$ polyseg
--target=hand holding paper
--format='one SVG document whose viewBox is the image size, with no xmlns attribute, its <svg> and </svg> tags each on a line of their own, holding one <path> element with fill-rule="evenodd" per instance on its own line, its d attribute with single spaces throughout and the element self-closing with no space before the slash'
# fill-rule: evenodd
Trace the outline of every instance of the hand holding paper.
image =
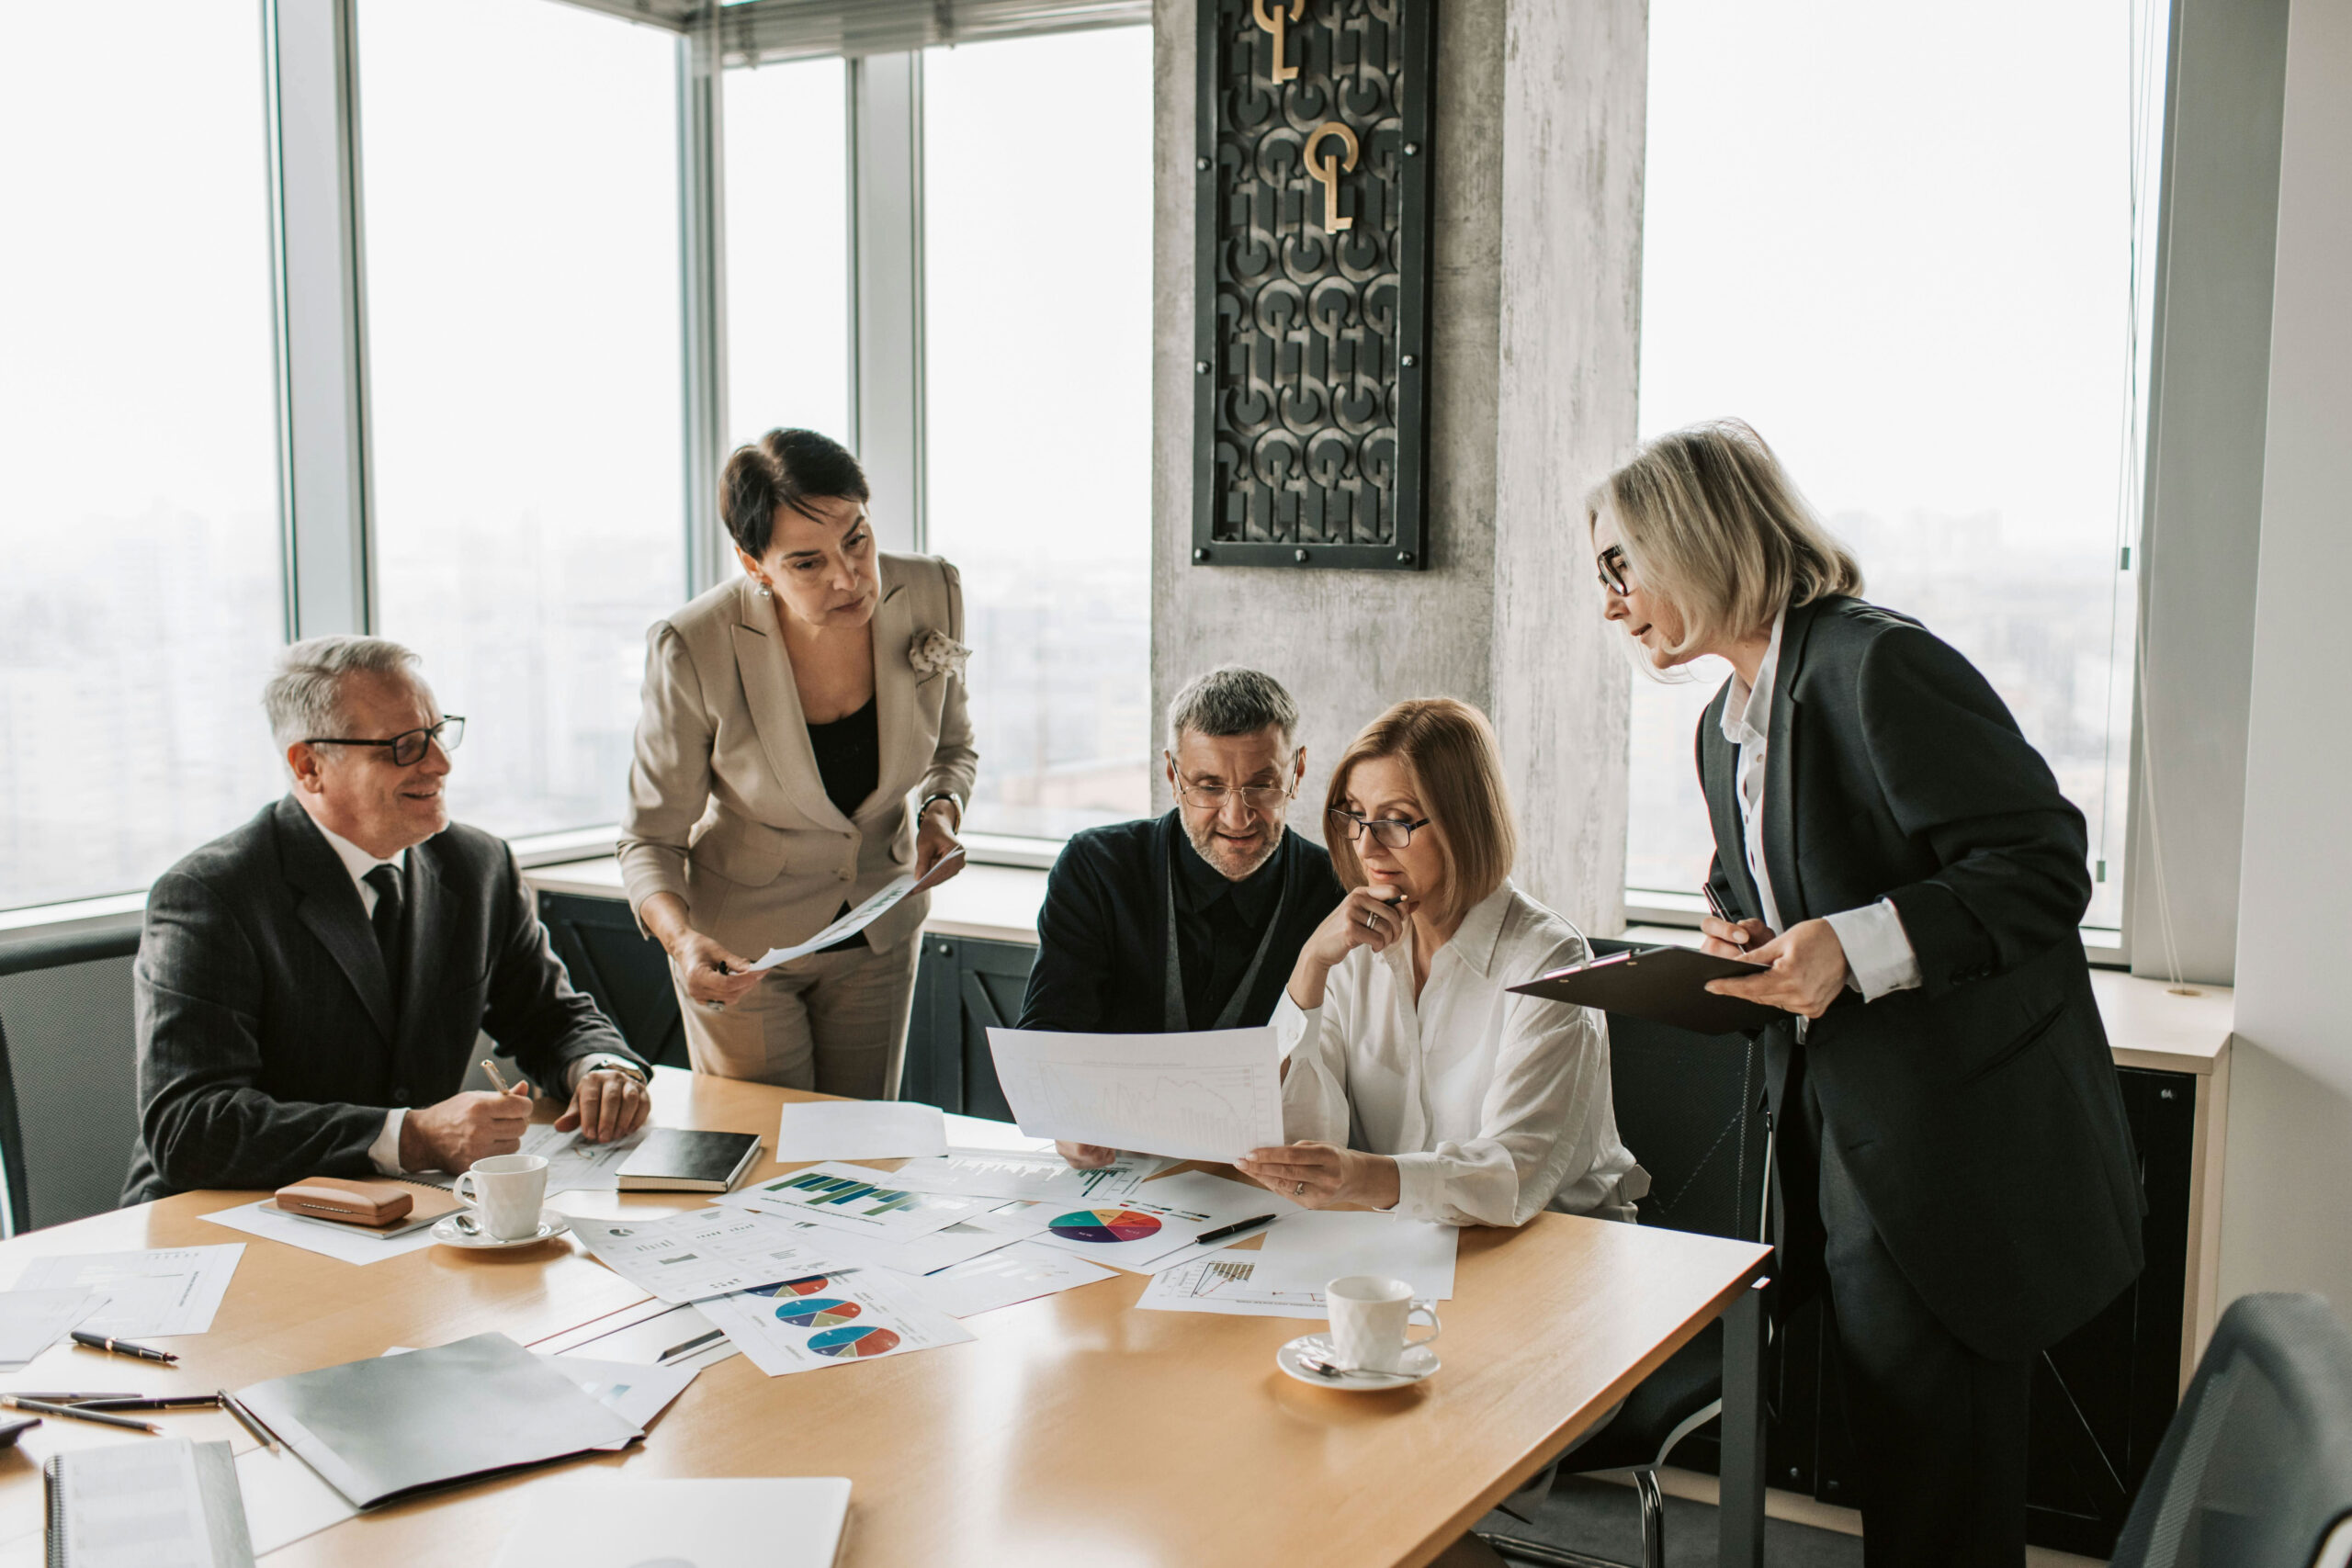
<svg viewBox="0 0 2352 1568">
<path fill-rule="evenodd" d="M 1272 1027 L 1196 1032 L 1108 1035 L 989 1029 L 988 1034 L 1001 1087 L 1024 1134 L 1190 1159 L 1230 1160 L 1261 1146 L 1283 1143 L 1278 1050 Z"/>
<path fill-rule="evenodd" d="M 772 949 L 747 966 L 749 972 L 761 972 L 831 945 L 859 932 L 907 897 L 929 889 L 960 871 L 966 854 L 960 846 L 940 859 L 919 879 L 912 874 L 902 874 L 863 903 L 804 942 L 789 947 Z"/>
</svg>

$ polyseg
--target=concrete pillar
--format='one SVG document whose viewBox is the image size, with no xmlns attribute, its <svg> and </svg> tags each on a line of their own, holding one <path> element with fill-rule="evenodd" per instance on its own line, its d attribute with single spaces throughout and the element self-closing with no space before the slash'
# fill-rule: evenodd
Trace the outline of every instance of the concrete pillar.
<svg viewBox="0 0 2352 1568">
<path fill-rule="evenodd" d="M 1306 807 L 1293 824 L 1319 839 L 1319 804 L 1330 764 L 1356 730 L 1393 701 L 1444 694 L 1477 704 L 1496 719 L 1525 838 L 1517 880 L 1590 930 L 1615 931 L 1622 912 L 1627 703 L 1624 665 L 1600 626 L 1580 524 L 1568 527 L 1575 499 L 1630 442 L 1634 432 L 1645 22 L 1639 0 L 1564 8 L 1548 0 L 1461 0 L 1437 7 L 1431 186 L 1430 566 L 1419 573 L 1335 572 L 1194 566 L 1191 564 L 1195 11 L 1191 0 L 1156 0 L 1153 699 L 1159 713 L 1189 675 L 1227 660 L 1251 663 L 1281 678 L 1300 702 L 1309 769 Z"/>
</svg>

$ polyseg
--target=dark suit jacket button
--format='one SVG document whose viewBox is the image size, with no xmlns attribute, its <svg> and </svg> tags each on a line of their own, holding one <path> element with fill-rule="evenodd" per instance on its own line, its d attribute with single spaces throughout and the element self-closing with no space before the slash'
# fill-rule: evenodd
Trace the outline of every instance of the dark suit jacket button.
<svg viewBox="0 0 2352 1568">
<path fill-rule="evenodd" d="M 395 1104 L 403 1106 L 409 1103 L 411 1097 L 410 1092 L 404 1089 L 394 1091 L 393 1098 Z"/>
</svg>

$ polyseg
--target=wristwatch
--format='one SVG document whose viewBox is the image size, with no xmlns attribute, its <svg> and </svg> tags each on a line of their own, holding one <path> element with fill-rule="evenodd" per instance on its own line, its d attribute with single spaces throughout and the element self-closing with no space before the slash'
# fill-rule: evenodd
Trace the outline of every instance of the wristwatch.
<svg viewBox="0 0 2352 1568">
<path fill-rule="evenodd" d="M 963 805 L 953 794 L 942 792 L 924 798 L 919 807 L 917 816 L 919 820 L 932 804 L 941 801 L 945 801 L 955 807 L 955 820 L 950 832 L 960 832 Z"/>
</svg>

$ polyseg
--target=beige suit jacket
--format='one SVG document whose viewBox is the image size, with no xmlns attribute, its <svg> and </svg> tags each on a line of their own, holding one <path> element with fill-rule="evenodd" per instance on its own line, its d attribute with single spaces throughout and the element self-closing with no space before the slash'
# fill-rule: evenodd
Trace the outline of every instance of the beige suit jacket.
<svg viewBox="0 0 2352 1568">
<path fill-rule="evenodd" d="M 881 599 L 872 621 L 880 754 L 879 787 L 846 818 L 825 795 L 774 604 L 745 577 L 709 591 L 650 629 L 643 696 L 618 858 L 632 910 L 665 890 L 684 899 L 692 926 L 744 957 L 802 942 L 913 865 L 913 801 L 945 793 L 967 803 L 977 766 L 963 677 L 948 671 L 920 675 L 909 656 L 919 636 L 935 629 L 961 642 L 965 629 L 958 573 L 937 558 L 884 553 L 880 558 Z M 927 894 L 903 900 L 865 932 L 874 949 L 887 951 L 913 937 L 928 910 Z"/>
</svg>

